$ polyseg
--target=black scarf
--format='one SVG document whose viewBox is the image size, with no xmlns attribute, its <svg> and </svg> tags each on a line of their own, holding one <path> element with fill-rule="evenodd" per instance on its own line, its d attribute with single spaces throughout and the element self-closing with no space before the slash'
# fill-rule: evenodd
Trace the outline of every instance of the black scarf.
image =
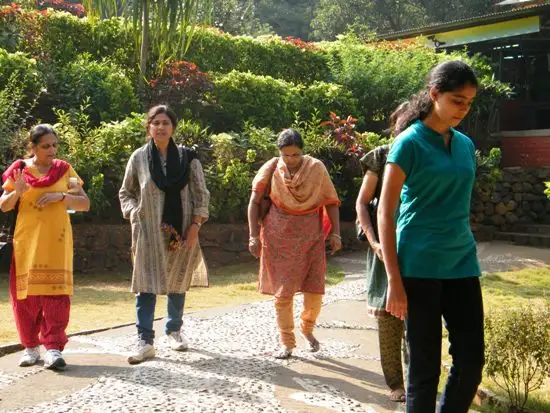
<svg viewBox="0 0 550 413">
<path fill-rule="evenodd" d="M 180 152 L 177 146 L 171 138 L 167 149 L 167 157 L 166 176 L 163 171 L 159 151 L 152 138 L 147 145 L 147 154 L 149 171 L 154 182 L 160 190 L 165 193 L 165 200 L 162 217 L 162 228 L 171 233 L 169 247 L 173 249 L 177 248 L 183 241 L 183 209 L 181 201 L 181 192 L 189 182 L 190 170 L 190 162 L 197 157 L 195 152 L 190 149 L 184 147 L 180 157 Z"/>
</svg>

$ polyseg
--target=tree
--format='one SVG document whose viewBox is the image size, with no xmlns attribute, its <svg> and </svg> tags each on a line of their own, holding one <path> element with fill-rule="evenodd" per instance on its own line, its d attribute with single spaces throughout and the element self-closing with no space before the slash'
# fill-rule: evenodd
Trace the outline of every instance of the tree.
<svg viewBox="0 0 550 413">
<path fill-rule="evenodd" d="M 440 0 L 320 0 L 315 12 L 312 24 L 314 38 L 320 40 L 332 40 L 338 35 L 351 29 L 357 34 L 374 33 L 382 33 L 407 29 L 433 23 L 438 23 L 480 15 L 494 11 L 494 0 L 454 0 L 441 7 Z"/>
<path fill-rule="evenodd" d="M 310 26 L 318 0 L 256 0 L 256 14 L 262 23 L 269 24 L 277 34 L 283 37 L 290 36 L 308 40 L 311 31 Z"/>
<path fill-rule="evenodd" d="M 211 10 L 205 10 L 202 3 L 199 10 L 199 16 L 212 12 L 210 20 L 213 25 L 228 33 L 235 35 L 244 34 L 255 36 L 270 34 L 274 31 L 269 24 L 261 21 L 256 14 L 257 10 L 257 6 L 255 0 L 213 0 Z"/>
<path fill-rule="evenodd" d="M 108 18 L 122 14 L 125 18 L 132 16 L 134 28 L 136 32 L 136 39 L 140 48 L 139 64 L 141 75 L 141 86 L 143 86 L 145 78 L 150 74 L 149 65 L 149 55 L 151 51 L 156 55 L 157 70 L 161 70 L 170 58 L 185 53 L 193 36 L 194 24 L 199 22 L 199 3 L 203 10 L 210 11 L 202 14 L 202 22 L 207 22 L 211 15 L 211 9 L 212 0 L 135 0 L 130 2 L 113 0 L 84 0 L 84 4 L 92 21 L 99 18 Z"/>
</svg>

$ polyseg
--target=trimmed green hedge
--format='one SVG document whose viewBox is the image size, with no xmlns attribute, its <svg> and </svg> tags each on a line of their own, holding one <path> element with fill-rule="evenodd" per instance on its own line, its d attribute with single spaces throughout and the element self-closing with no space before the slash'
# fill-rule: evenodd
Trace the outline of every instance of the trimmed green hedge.
<svg viewBox="0 0 550 413">
<path fill-rule="evenodd" d="M 357 101 L 351 92 L 340 85 L 322 82 L 316 82 L 308 86 L 298 85 L 268 76 L 263 76 L 247 73 L 233 71 L 225 75 L 218 75 L 214 80 L 213 99 L 217 106 L 215 115 L 210 117 L 215 130 L 240 130 L 245 121 L 260 127 L 269 127 L 276 131 L 288 126 L 294 121 L 297 115 L 308 118 L 314 111 L 318 111 L 322 116 L 326 116 L 331 111 L 348 114 L 353 114 L 357 109 Z"/>
<path fill-rule="evenodd" d="M 301 48 L 274 36 L 255 38 L 244 36 L 232 36 L 211 28 L 199 28 L 195 31 L 193 40 L 189 49 L 183 58 L 197 64 L 202 71 L 225 73 L 235 70 L 243 72 L 249 71 L 255 74 L 270 76 L 294 83 L 303 83 L 307 84 L 317 81 L 328 81 L 332 78 L 328 64 L 328 57 L 325 52 L 319 49 L 307 48 Z"/>
</svg>

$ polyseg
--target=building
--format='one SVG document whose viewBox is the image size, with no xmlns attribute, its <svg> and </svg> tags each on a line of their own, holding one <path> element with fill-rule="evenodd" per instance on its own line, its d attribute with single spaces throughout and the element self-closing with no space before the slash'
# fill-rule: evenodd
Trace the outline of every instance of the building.
<svg viewBox="0 0 550 413">
<path fill-rule="evenodd" d="M 419 37 L 429 46 L 439 49 L 453 50 L 467 48 L 469 53 L 478 53 L 488 56 L 494 62 L 495 72 L 498 79 L 513 85 L 514 95 L 512 99 L 499 104 L 497 119 L 493 128 L 496 136 L 500 137 L 503 155 L 503 166 L 542 167 L 550 167 L 550 1 L 516 0 L 505 0 L 496 5 L 497 11 L 486 15 L 380 35 L 378 39 L 389 41 Z M 503 7 L 509 7 L 509 10 L 498 10 Z"/>
</svg>

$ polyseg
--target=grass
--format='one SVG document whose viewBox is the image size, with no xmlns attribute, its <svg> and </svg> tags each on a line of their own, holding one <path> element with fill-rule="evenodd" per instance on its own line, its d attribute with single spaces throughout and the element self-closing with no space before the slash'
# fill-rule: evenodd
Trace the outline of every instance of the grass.
<svg viewBox="0 0 550 413">
<path fill-rule="evenodd" d="M 135 321 L 135 296 L 129 292 L 131 274 L 105 274 L 83 275 L 75 275 L 75 288 L 71 306 L 71 317 L 68 329 L 69 333 L 106 327 Z M 210 288 L 194 288 L 189 291 L 186 298 L 185 313 L 215 307 L 223 307 L 244 304 L 257 301 L 270 299 L 272 297 L 260 294 L 257 290 L 257 262 L 248 263 L 213 269 L 210 273 Z M 7 275 L 0 280 L 0 314 L 5 315 L 0 320 L 0 344 L 13 343 L 18 342 L 15 326 L 9 301 Z M 344 280 L 344 273 L 339 268 L 329 265 L 326 282 L 327 286 L 336 284 Z M 166 296 L 158 296 L 156 317 L 166 315 Z"/>
<path fill-rule="evenodd" d="M 501 272 L 485 274 L 481 279 L 485 312 L 500 311 L 507 308 L 518 307 L 529 303 L 541 308 L 550 300 L 550 267 L 536 267 L 507 272 Z M 542 389 L 530 394 L 527 406 L 530 412 L 545 413 L 550 413 L 550 380 L 547 380 L 546 384 Z M 507 399 L 505 392 L 501 389 L 488 377 L 484 377 L 482 382 L 481 387 L 491 391 L 504 400 Z M 490 413 L 502 413 L 507 412 L 503 408 L 483 406 L 477 408 L 479 412 Z M 444 345 L 443 361 L 450 365 L 451 360 Z M 440 382 L 440 391 L 442 391 L 447 377 L 447 372 L 443 372 Z"/>
</svg>

